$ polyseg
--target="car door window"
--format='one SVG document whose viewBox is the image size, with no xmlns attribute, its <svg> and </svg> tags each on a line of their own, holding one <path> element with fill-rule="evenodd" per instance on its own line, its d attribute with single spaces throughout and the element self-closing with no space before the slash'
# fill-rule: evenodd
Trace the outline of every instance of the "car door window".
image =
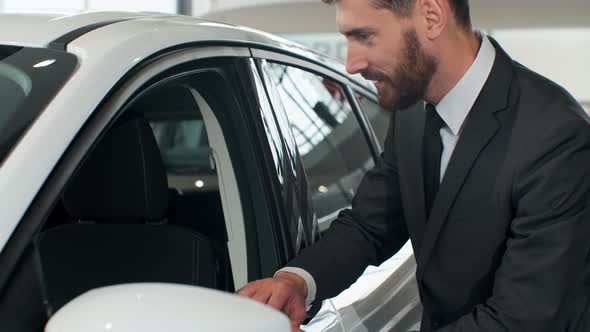
<svg viewBox="0 0 590 332">
<path fill-rule="evenodd" d="M 278 91 L 293 135 L 307 174 L 313 202 L 320 225 L 324 222 L 332 220 L 341 209 L 349 206 L 356 190 L 365 172 L 373 166 L 373 160 L 366 140 L 341 85 L 334 80 L 298 68 L 277 63 L 268 63 L 274 85 Z"/>
</svg>

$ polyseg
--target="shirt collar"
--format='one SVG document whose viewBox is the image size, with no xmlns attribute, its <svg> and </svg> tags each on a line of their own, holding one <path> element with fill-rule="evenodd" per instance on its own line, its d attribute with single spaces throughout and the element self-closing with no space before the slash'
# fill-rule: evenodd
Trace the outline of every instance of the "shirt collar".
<svg viewBox="0 0 590 332">
<path fill-rule="evenodd" d="M 481 45 L 476 58 L 473 63 L 461 79 L 440 102 L 436 107 L 438 113 L 455 136 L 459 135 L 465 120 L 482 89 L 491 71 L 496 55 L 496 50 L 489 40 L 488 37 L 478 32 L 481 40 Z"/>
</svg>

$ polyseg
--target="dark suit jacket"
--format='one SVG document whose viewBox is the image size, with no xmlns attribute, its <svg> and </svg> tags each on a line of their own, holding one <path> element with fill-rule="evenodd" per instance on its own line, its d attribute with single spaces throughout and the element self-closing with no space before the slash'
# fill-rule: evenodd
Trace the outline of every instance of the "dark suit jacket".
<svg viewBox="0 0 590 332">
<path fill-rule="evenodd" d="M 492 71 L 466 121 L 436 197 L 428 221 L 425 214 L 421 154 L 425 113 L 414 110 L 396 112 L 393 116 L 383 153 L 375 168 L 368 172 L 357 191 L 351 209 L 342 212 L 324 237 L 289 264 L 308 270 L 317 282 L 319 300 L 334 296 L 357 279 L 368 264 L 378 264 L 396 252 L 410 236 L 417 263 L 417 280 L 424 309 L 421 331 L 499 331 L 532 332 L 590 331 L 590 127 L 587 116 L 579 104 L 561 87 L 516 63 L 494 42 L 497 52 Z"/>
</svg>

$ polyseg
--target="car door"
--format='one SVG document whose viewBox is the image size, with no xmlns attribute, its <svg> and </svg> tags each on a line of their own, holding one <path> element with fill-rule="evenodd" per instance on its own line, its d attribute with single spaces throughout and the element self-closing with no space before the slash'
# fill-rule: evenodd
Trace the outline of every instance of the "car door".
<svg viewBox="0 0 590 332">
<path fill-rule="evenodd" d="M 362 176 L 371 165 L 374 155 L 365 140 L 365 133 L 361 130 L 356 116 L 341 84 L 329 76 L 323 76 L 294 66 L 260 60 L 260 68 L 270 94 L 274 94 L 273 104 L 285 136 L 290 136 L 296 143 L 297 155 L 302 167 L 299 171 L 308 182 L 302 190 L 309 198 L 307 208 L 312 210 L 318 223 L 307 228 L 312 234 L 326 228 L 342 208 L 349 207 L 356 188 Z M 309 330 L 331 330 L 338 331 L 344 328 L 342 320 L 332 302 L 328 299 L 316 315 L 316 319 L 305 327 Z M 343 153 L 347 149 L 353 148 L 356 153 Z"/>
<path fill-rule="evenodd" d="M 387 130 L 389 115 L 381 111 L 370 92 L 351 83 L 348 79 L 313 64 L 281 55 L 261 51 L 253 53 L 260 58 L 261 67 L 267 71 L 269 89 L 276 89 L 281 97 L 275 104 L 275 108 L 286 112 L 289 131 L 295 138 L 310 185 L 313 206 L 319 220 L 319 230 L 325 230 L 341 209 L 349 207 L 354 192 L 365 172 L 372 166 L 379 152 Z M 420 306 L 413 276 L 415 265 L 408 245 L 402 251 L 379 267 L 369 267 L 357 282 L 337 297 L 325 302 L 316 317 L 306 328 L 311 331 L 335 330 L 342 329 L 349 331 L 375 331 L 384 330 L 405 331 L 419 319 L 415 309 Z M 399 317 L 392 317 L 391 312 L 384 314 L 389 310 L 397 310 Z M 364 96 L 367 100 L 354 99 L 355 91 L 357 96 Z M 366 108 L 366 114 L 359 106 L 361 101 Z M 339 328 L 329 323 L 339 321 Z M 377 124 L 374 129 L 369 123 Z"/>
<path fill-rule="evenodd" d="M 241 82 L 250 82 L 243 86 L 246 99 L 250 101 L 249 107 L 252 118 L 259 128 L 255 131 L 260 143 L 260 148 L 266 148 L 269 153 L 264 153 L 267 165 L 266 170 L 269 180 L 269 194 L 266 198 L 272 200 L 274 209 L 273 222 L 277 249 L 278 265 L 274 265 L 272 269 L 264 270 L 261 276 L 272 276 L 281 267 L 298 254 L 300 250 L 309 245 L 314 239 L 306 227 L 312 224 L 313 214 L 303 208 L 308 198 L 300 193 L 301 184 L 306 183 L 306 179 L 299 176 L 298 170 L 301 166 L 294 153 L 294 141 L 282 134 L 279 120 L 271 105 L 272 96 L 266 90 L 256 64 L 253 60 L 249 60 L 248 65 L 241 73 Z M 265 252 L 261 250 L 260 255 L 262 261 L 264 258 Z"/>
</svg>

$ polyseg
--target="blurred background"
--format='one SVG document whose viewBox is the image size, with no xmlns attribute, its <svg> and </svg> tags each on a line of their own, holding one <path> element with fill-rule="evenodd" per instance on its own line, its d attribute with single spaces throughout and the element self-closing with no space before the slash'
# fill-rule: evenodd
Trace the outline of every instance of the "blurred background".
<svg viewBox="0 0 590 332">
<path fill-rule="evenodd" d="M 473 22 L 476 27 L 497 39 L 516 60 L 566 87 L 584 106 L 590 112 L 590 39 L 590 0 L 471 0 Z M 323 4 L 320 0 L 117 0 L 0 0 L 0 12 L 53 12 L 70 13 L 111 10 L 122 11 L 145 11 L 189 15 L 197 17 L 252 27 L 280 35 L 311 47 L 343 62 L 346 55 L 346 42 L 336 31 L 334 7 Z"/>
</svg>

